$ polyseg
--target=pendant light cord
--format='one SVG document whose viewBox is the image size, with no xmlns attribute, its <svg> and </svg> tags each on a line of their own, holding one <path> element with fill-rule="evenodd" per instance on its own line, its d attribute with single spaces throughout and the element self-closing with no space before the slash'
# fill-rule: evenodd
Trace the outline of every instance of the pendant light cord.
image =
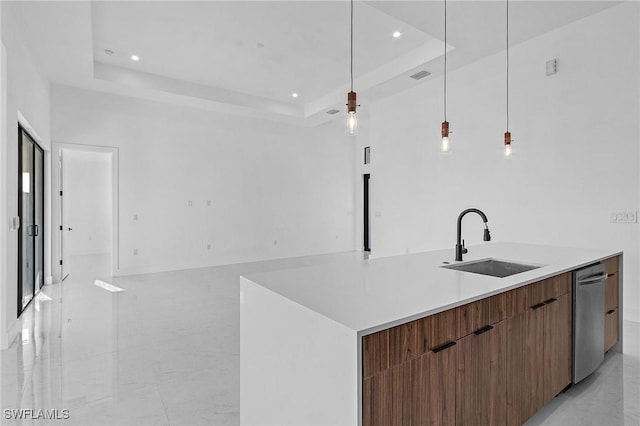
<svg viewBox="0 0 640 426">
<path fill-rule="evenodd" d="M 508 133 L 509 131 L 509 0 L 506 0 L 506 60 L 506 127 Z"/>
<path fill-rule="evenodd" d="M 447 0 L 444 0 L 444 42 L 445 46 L 444 47 L 444 121 L 447 122 Z"/>
<path fill-rule="evenodd" d="M 350 32 L 350 78 L 351 90 L 353 93 L 353 4 L 354 6 L 353 0 L 351 0 L 351 8 L 350 13 L 351 11 Z"/>
</svg>

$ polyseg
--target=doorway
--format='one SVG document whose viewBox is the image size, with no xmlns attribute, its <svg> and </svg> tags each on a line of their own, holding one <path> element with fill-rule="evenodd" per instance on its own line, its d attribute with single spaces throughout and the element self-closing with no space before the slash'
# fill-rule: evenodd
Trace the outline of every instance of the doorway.
<svg viewBox="0 0 640 426">
<path fill-rule="evenodd" d="M 18 130 L 18 155 L 19 167 L 18 192 L 19 196 L 18 205 L 18 214 L 20 221 L 18 244 L 18 257 L 17 312 L 19 316 L 44 284 L 44 150 L 36 143 L 34 139 L 20 124 Z"/>
<path fill-rule="evenodd" d="M 103 277 L 112 275 L 115 268 L 114 248 L 115 244 L 115 202 L 114 189 L 116 184 L 115 175 L 117 154 L 112 150 L 105 148 L 64 145 L 58 149 L 59 163 L 59 185 L 60 189 L 58 210 L 60 219 L 59 236 L 60 258 L 60 277 L 62 281 L 72 274 L 79 276 L 89 275 L 95 277 Z"/>
<path fill-rule="evenodd" d="M 370 174 L 364 174 L 363 177 L 364 202 L 363 207 L 363 221 L 364 227 L 363 231 L 364 239 L 364 252 L 371 252 L 370 235 L 370 219 L 369 198 L 370 178 Z"/>
</svg>

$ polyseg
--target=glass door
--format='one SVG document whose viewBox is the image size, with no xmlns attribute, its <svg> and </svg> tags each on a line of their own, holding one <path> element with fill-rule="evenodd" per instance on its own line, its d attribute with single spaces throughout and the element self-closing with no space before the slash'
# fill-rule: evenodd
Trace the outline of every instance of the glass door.
<svg viewBox="0 0 640 426">
<path fill-rule="evenodd" d="M 18 317 L 32 299 L 37 290 L 41 288 L 44 283 L 44 243 L 43 239 L 44 211 L 44 152 L 21 126 L 19 129 L 19 179 L 18 183 L 20 227 L 18 245 L 19 260 L 18 277 Z"/>
</svg>

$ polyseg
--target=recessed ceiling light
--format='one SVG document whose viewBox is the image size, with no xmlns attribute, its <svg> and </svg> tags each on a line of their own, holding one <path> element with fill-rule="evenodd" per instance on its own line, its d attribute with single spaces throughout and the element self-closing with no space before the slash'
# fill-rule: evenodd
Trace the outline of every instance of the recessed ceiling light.
<svg viewBox="0 0 640 426">
<path fill-rule="evenodd" d="M 106 55 L 111 56 L 114 54 L 114 51 L 110 49 L 105 49 L 104 52 Z"/>
<path fill-rule="evenodd" d="M 391 35 L 395 38 L 399 38 L 402 34 L 401 32 L 397 31 L 396 31 Z"/>
<path fill-rule="evenodd" d="M 293 94 L 292 92 L 292 97 L 294 98 L 298 98 L 299 94 L 294 92 Z"/>
<path fill-rule="evenodd" d="M 131 60 L 135 61 L 139 61 L 140 59 L 138 55 L 131 55 Z"/>
</svg>

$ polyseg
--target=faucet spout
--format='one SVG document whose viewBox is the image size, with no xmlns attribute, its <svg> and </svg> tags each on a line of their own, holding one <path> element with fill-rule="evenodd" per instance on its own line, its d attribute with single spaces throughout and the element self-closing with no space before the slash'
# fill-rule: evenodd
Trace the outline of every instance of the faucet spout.
<svg viewBox="0 0 640 426">
<path fill-rule="evenodd" d="M 484 234 L 483 238 L 485 242 L 491 240 L 490 232 L 488 226 L 488 221 L 487 217 L 481 210 L 474 208 L 470 208 L 461 212 L 457 220 L 457 231 L 456 252 L 455 261 L 462 261 L 462 255 L 468 251 L 464 246 L 464 240 L 462 240 L 462 220 L 466 214 L 471 213 L 475 213 L 479 215 L 482 219 L 485 225 Z"/>
</svg>

